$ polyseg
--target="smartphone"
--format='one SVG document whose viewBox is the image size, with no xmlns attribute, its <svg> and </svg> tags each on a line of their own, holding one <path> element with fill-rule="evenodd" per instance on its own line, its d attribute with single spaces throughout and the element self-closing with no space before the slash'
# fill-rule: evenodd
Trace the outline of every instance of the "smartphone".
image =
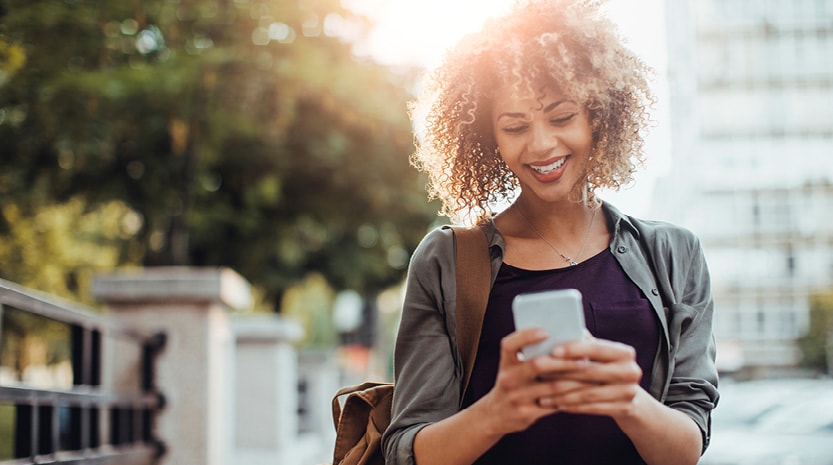
<svg viewBox="0 0 833 465">
<path fill-rule="evenodd" d="M 528 360 L 541 355 L 549 354 L 555 346 L 568 342 L 583 339 L 585 330 L 584 312 L 581 293 L 575 289 L 560 289 L 521 294 L 514 298 L 512 307 L 516 330 L 531 328 L 535 327 L 544 329 L 548 333 L 548 337 L 545 341 L 524 347 L 522 351 L 524 358 Z"/>
</svg>

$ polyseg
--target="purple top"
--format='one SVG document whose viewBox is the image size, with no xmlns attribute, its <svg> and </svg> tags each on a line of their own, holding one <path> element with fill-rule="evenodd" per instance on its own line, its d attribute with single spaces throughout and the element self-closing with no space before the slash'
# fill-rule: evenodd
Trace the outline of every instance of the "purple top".
<svg viewBox="0 0 833 465">
<path fill-rule="evenodd" d="M 651 371 L 659 342 L 659 323 L 647 299 L 624 272 L 609 250 L 605 251 L 575 266 L 551 270 L 534 271 L 522 269 L 503 263 L 491 292 L 484 319 L 476 361 L 463 405 L 467 407 L 486 394 L 494 386 L 500 355 L 500 340 L 514 330 L 511 302 L 518 293 L 573 288 L 582 292 L 586 324 L 589 330 L 595 337 L 617 341 L 633 346 L 637 354 L 637 361 L 644 373 L 640 385 L 647 390 L 651 376 Z M 630 440 L 610 417 L 557 413 L 541 419 L 524 431 L 506 435 L 477 461 L 476 465 L 517 463 L 532 464 L 587 465 L 615 463 L 621 465 L 644 464 Z"/>
</svg>

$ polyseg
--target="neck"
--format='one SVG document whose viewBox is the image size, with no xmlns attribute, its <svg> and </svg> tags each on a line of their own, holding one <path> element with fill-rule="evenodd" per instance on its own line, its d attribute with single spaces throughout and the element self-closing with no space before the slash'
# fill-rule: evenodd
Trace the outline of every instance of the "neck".
<svg viewBox="0 0 833 465">
<path fill-rule="evenodd" d="M 549 237 L 552 236 L 569 237 L 578 235 L 583 236 L 586 232 L 594 212 L 595 208 L 589 208 L 584 203 L 567 200 L 555 203 L 543 202 L 537 199 L 529 199 L 521 195 L 512 206 L 518 210 L 520 214 L 528 220 L 537 231 Z"/>
<path fill-rule="evenodd" d="M 532 234 L 542 241 L 556 254 L 569 265 L 576 265 L 583 259 L 585 250 L 592 233 L 598 207 L 590 210 L 590 218 L 589 222 L 580 221 L 581 225 L 573 220 L 572 224 L 567 224 L 563 217 L 558 217 L 549 214 L 548 218 L 557 218 L 565 225 L 562 229 L 562 235 L 558 236 L 552 234 L 554 223 L 550 222 L 550 229 L 543 233 L 524 210 L 523 201 L 514 204 L 518 215 L 525 226 L 526 237 Z M 581 209 L 577 209 L 573 217 L 580 218 L 588 210 L 583 204 Z M 583 232 L 579 231 L 583 228 Z"/>
</svg>

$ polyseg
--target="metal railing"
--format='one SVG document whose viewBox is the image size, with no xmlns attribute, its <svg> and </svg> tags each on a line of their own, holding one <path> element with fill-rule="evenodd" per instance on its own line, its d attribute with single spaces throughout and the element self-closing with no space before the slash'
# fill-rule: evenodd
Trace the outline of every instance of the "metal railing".
<svg viewBox="0 0 833 465">
<path fill-rule="evenodd" d="M 15 465 L 45 463 L 68 464 L 116 463 L 121 464 L 153 464 L 164 454 L 165 446 L 155 437 L 153 426 L 157 414 L 164 406 L 164 398 L 154 384 L 154 359 L 165 344 L 166 338 L 163 333 L 143 334 L 119 323 L 108 314 L 0 280 L 0 348 L 10 349 L 3 336 L 12 334 L 10 324 L 23 316 L 31 323 L 18 331 L 23 332 L 46 325 L 59 326 L 67 340 L 65 345 L 69 350 L 64 363 L 71 365 L 71 382 L 63 384 L 32 385 L 13 367 L 4 366 L 7 377 L 0 376 L 0 420 L 13 434 L 0 440 L 6 442 L 5 447 L 0 447 L 0 465 Z M 130 346 L 136 354 L 128 360 L 119 360 L 117 347 Z M 18 378 L 10 381 L 9 373 L 14 373 Z"/>
</svg>

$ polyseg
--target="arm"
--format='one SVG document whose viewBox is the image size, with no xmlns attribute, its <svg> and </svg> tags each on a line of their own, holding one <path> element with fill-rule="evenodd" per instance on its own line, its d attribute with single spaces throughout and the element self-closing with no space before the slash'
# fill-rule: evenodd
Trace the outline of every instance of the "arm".
<svg viewBox="0 0 833 465">
<path fill-rule="evenodd" d="M 409 269 L 402 314 L 395 346 L 394 361 L 396 384 L 392 407 L 392 420 L 382 439 L 385 462 L 390 465 L 414 465 L 413 444 L 415 435 L 425 426 L 451 416 L 458 411 L 460 403 L 460 373 L 456 358 L 454 345 L 447 326 L 446 309 L 454 305 L 454 300 L 448 301 L 444 295 L 453 295 L 455 278 L 452 266 L 443 263 L 443 257 L 453 257 L 453 238 L 451 230 L 436 229 L 427 235 L 413 254 Z"/>
<path fill-rule="evenodd" d="M 631 439 L 642 457 L 649 464 L 697 464 L 702 450 L 702 440 L 699 428 L 693 420 L 683 413 L 668 407 L 656 400 L 645 391 L 640 389 L 639 395 L 634 398 L 633 408 L 623 415 L 616 418 L 617 423 Z"/>
<path fill-rule="evenodd" d="M 666 232 L 667 238 L 665 246 L 657 245 L 654 250 L 657 278 L 657 283 L 663 290 L 662 294 L 671 301 L 667 308 L 669 341 L 671 348 L 670 381 L 662 403 L 689 416 L 698 426 L 701 431 L 702 453 L 708 445 L 710 437 L 710 414 L 717 404 L 719 397 L 717 389 L 718 375 L 715 365 L 715 348 L 712 327 L 714 307 L 707 264 L 698 239 L 687 230 L 677 228 Z"/>
</svg>

